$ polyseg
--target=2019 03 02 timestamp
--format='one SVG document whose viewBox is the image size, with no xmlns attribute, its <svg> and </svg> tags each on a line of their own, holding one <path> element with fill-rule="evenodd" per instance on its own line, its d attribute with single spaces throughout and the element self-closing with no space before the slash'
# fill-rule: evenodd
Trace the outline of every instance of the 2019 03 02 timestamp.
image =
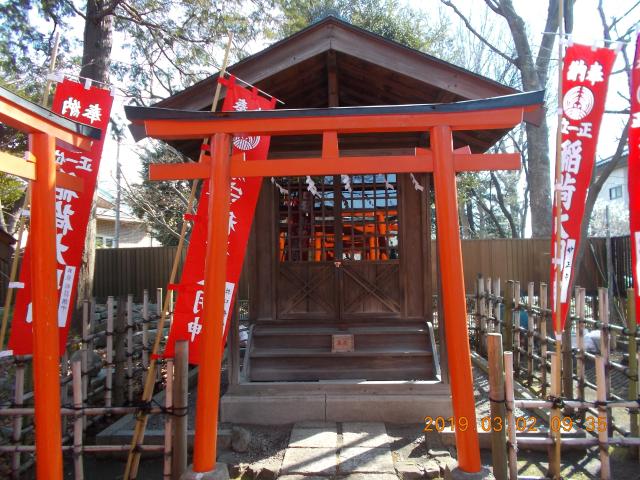
<svg viewBox="0 0 640 480">
<path fill-rule="evenodd" d="M 423 432 L 441 432 L 446 429 L 464 431 L 471 429 L 477 431 L 482 431 L 486 432 L 507 430 L 506 421 L 501 417 L 484 416 L 480 418 L 478 423 L 471 423 L 467 417 L 458 417 L 426 416 L 424 419 L 424 425 Z M 583 429 L 589 432 L 601 432 L 607 430 L 607 417 L 600 417 L 588 416 L 582 424 L 577 422 L 571 417 L 566 416 L 562 417 L 552 417 L 548 429 L 554 432 L 567 432 L 577 429 Z M 542 427 L 535 416 L 516 416 L 514 421 L 516 432 L 529 432 L 527 433 L 539 432 Z"/>
</svg>

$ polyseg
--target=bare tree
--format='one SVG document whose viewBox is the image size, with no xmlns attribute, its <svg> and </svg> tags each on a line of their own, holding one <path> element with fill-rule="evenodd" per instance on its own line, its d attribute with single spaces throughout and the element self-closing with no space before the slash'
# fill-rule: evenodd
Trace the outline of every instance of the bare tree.
<svg viewBox="0 0 640 480">
<path fill-rule="evenodd" d="M 451 0 L 441 0 L 443 4 L 451 8 L 464 24 L 466 28 L 496 55 L 516 67 L 520 74 L 521 88 L 526 91 L 540 90 L 546 87 L 549 75 L 551 58 L 558 25 L 558 0 L 549 0 L 544 32 L 540 45 L 534 56 L 534 49 L 527 32 L 526 23 L 516 11 L 511 0 L 484 0 L 487 7 L 506 21 L 511 35 L 512 54 L 497 46 L 484 34 L 473 26 L 472 22 L 467 17 Z M 549 149 L 548 144 L 549 128 L 545 117 L 540 126 L 526 125 L 526 164 L 529 204 L 531 213 L 532 233 L 533 237 L 546 237 L 551 235 L 551 203 Z M 564 0 L 566 17 L 565 26 L 568 32 L 572 31 L 573 6 L 574 0 Z"/>
</svg>

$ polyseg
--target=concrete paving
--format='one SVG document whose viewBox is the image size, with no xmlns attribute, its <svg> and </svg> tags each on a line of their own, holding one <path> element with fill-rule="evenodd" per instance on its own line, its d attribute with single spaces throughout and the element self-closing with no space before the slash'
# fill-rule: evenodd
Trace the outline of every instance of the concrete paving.
<svg viewBox="0 0 640 480">
<path fill-rule="evenodd" d="M 346 423 L 340 424 L 329 422 L 302 422 L 294 425 L 282 465 L 279 478 L 283 480 L 309 480 L 332 477 L 347 480 L 398 480 L 389 446 L 389 441 L 384 423 Z"/>
</svg>

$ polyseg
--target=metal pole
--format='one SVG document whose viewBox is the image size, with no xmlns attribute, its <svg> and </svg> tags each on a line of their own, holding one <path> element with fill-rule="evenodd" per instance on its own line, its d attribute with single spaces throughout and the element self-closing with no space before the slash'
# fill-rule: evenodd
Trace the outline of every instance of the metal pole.
<svg viewBox="0 0 640 480">
<path fill-rule="evenodd" d="M 442 286 L 443 307 L 449 364 L 456 367 L 450 369 L 451 388 L 454 418 L 466 418 L 471 426 L 476 424 L 476 417 L 471 364 L 471 356 L 466 318 L 466 300 L 458 217 L 456 175 L 454 167 L 451 129 L 447 126 L 436 126 L 431 129 L 431 146 L 433 151 L 436 215 Z M 456 428 L 455 433 L 459 469 L 471 473 L 482 471 L 480 455 L 478 433 L 471 428 L 464 431 Z"/>
</svg>

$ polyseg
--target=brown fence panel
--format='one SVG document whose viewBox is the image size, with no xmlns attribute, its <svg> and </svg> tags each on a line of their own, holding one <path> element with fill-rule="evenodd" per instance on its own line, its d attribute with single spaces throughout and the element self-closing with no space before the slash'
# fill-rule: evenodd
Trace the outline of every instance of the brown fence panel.
<svg viewBox="0 0 640 480">
<path fill-rule="evenodd" d="M 518 280 L 524 285 L 528 282 L 549 282 L 550 269 L 550 239 L 475 239 L 461 241 L 464 266 L 466 292 L 474 292 L 478 275 Z M 165 289 L 169 278 L 176 247 L 145 247 L 122 249 L 100 249 L 96 251 L 96 263 L 93 294 L 100 302 L 110 295 L 134 294 L 137 301 L 141 301 L 143 289 L 149 289 L 153 299 L 155 289 L 159 287 Z M 590 292 L 595 292 L 598 287 L 606 286 L 606 238 L 590 238 L 581 263 L 576 284 L 586 288 Z M 612 249 L 614 264 L 614 275 L 617 285 L 628 287 L 631 280 L 628 237 L 612 238 Z M 251 263 L 245 261 L 237 296 L 242 299 L 248 299 L 247 270 Z M 437 286 L 437 262 L 432 262 L 432 280 L 435 290 Z M 435 240 L 432 245 L 432 252 L 436 252 Z M 180 267 L 184 258 L 183 252 Z"/>
<path fill-rule="evenodd" d="M 517 280 L 524 286 L 531 281 L 549 283 L 550 275 L 551 250 L 550 239 L 546 238 L 539 239 L 484 239 L 462 240 L 462 252 L 464 265 L 465 285 L 467 292 L 475 291 L 478 276 Z M 576 284 L 585 288 L 590 292 L 595 292 L 599 286 L 606 286 L 606 239 L 600 238 L 590 238 L 581 263 Z M 432 283 L 437 289 L 437 262 L 432 263 Z M 432 245 L 432 251 L 436 252 L 436 241 Z"/>
<path fill-rule="evenodd" d="M 115 296 L 129 294 L 135 294 L 135 301 L 141 301 L 144 288 L 150 291 L 151 298 L 155 298 L 155 289 L 160 287 L 166 289 L 177 247 L 153 247 L 110 249 L 97 249 L 96 254 L 93 294 L 99 302 L 105 301 L 106 297 L 111 295 Z M 180 263 L 180 270 L 184 257 L 184 251 Z"/>
<path fill-rule="evenodd" d="M 177 247 L 152 247 L 109 249 L 97 249 L 96 254 L 93 295 L 100 302 L 105 301 L 107 296 L 115 296 L 129 294 L 134 294 L 136 302 L 141 302 L 144 289 L 149 290 L 151 298 L 155 301 L 155 289 L 160 288 L 166 289 L 169 279 Z M 248 290 L 245 272 L 250 262 L 244 262 L 243 270 L 238 291 L 238 298 L 247 300 Z M 186 253 L 186 248 L 182 253 L 176 282 L 179 281 L 183 261 Z"/>
</svg>

